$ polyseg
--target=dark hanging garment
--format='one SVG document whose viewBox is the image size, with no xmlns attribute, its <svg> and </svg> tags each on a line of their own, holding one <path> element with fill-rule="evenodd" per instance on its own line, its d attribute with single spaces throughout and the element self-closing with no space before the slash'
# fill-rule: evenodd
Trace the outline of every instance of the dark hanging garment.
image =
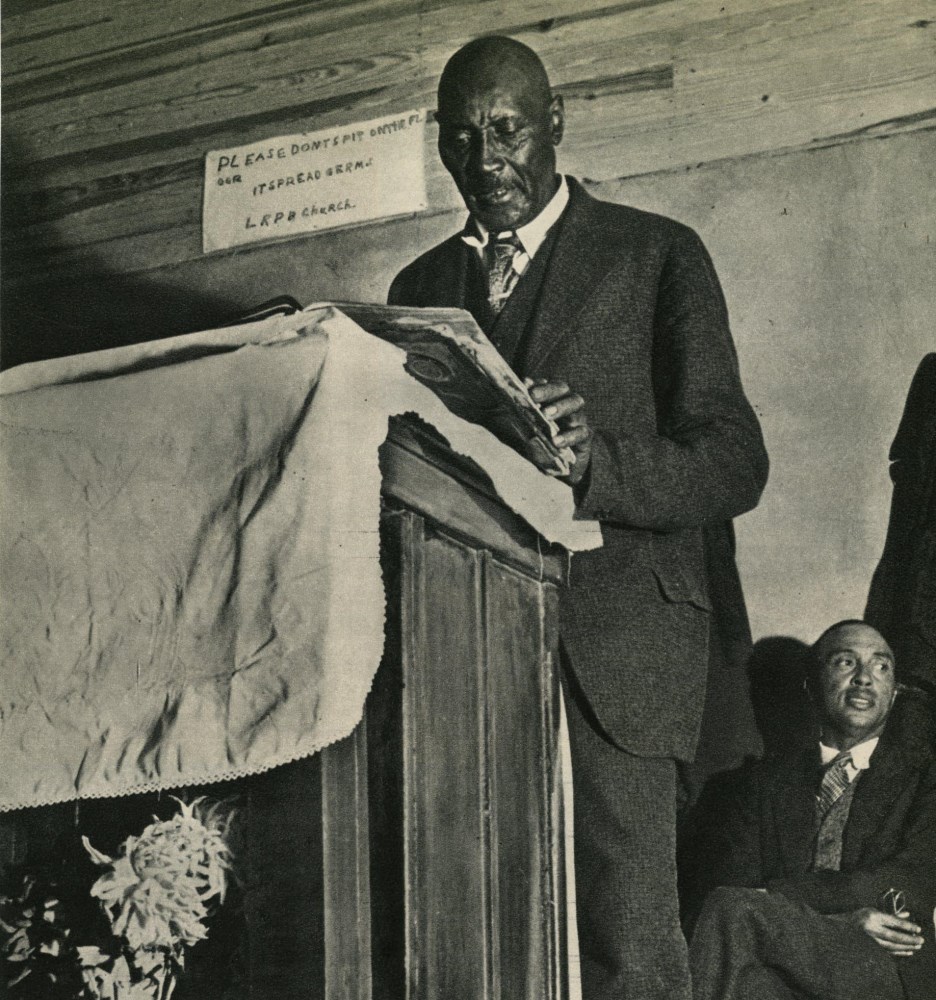
<svg viewBox="0 0 936 1000">
<path fill-rule="evenodd" d="M 917 685 L 936 697 L 936 353 L 930 353 L 922 360 L 912 382 L 901 421 L 890 451 L 893 491 L 889 523 L 883 554 L 872 580 L 865 615 L 866 620 L 882 633 L 894 650 L 902 681 Z"/>
</svg>

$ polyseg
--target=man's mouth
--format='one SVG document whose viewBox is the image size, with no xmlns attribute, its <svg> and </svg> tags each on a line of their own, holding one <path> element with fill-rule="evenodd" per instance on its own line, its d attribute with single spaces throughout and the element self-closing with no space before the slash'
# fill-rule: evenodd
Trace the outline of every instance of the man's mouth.
<svg viewBox="0 0 936 1000">
<path fill-rule="evenodd" d="M 472 196 L 475 201 L 483 205 L 493 205 L 500 204 L 508 200 L 512 193 L 510 188 L 502 186 L 488 190 L 474 192 Z"/>
<path fill-rule="evenodd" d="M 847 704 L 851 707 L 860 710 L 866 710 L 874 707 L 875 701 L 873 697 L 867 695 L 856 693 L 847 693 L 845 699 Z"/>
</svg>

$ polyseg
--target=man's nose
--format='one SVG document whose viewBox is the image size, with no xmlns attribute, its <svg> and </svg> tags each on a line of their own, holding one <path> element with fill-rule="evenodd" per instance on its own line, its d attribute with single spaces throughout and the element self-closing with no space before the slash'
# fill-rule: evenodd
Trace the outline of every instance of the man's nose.
<svg viewBox="0 0 936 1000">
<path fill-rule="evenodd" d="M 496 143 L 487 132 L 481 132 L 476 143 L 475 157 L 477 169 L 486 173 L 495 172 L 501 169 L 504 164 Z"/>
<path fill-rule="evenodd" d="M 859 662 L 854 671 L 851 681 L 852 684 L 863 686 L 870 686 L 873 682 L 870 664 L 862 662 Z"/>
</svg>

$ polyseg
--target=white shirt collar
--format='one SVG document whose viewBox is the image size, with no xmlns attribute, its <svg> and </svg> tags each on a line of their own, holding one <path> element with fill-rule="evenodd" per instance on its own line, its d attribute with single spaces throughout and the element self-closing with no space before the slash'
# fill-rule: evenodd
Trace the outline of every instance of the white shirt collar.
<svg viewBox="0 0 936 1000">
<path fill-rule="evenodd" d="M 879 742 L 879 737 L 874 737 L 851 748 L 852 766 L 855 771 L 866 770 L 870 765 L 870 759 Z M 835 748 L 830 747 L 820 742 L 820 752 L 822 764 L 826 765 L 839 755 L 841 751 Z"/>
<path fill-rule="evenodd" d="M 551 228 L 562 214 L 569 200 L 569 190 L 565 176 L 560 174 L 560 183 L 556 192 L 541 212 L 528 223 L 516 230 L 516 234 L 522 246 L 527 259 L 531 259 L 539 249 Z M 461 238 L 464 242 L 482 252 L 489 241 L 489 233 L 477 219 L 472 218 Z M 471 231 L 474 226 L 475 232 Z"/>
</svg>

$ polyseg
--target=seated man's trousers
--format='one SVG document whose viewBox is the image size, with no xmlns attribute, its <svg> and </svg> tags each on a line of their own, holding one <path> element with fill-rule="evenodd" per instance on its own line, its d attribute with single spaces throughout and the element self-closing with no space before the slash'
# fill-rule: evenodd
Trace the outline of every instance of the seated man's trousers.
<svg viewBox="0 0 936 1000">
<path fill-rule="evenodd" d="M 694 929 L 690 950 L 690 963 L 696 1000 L 903 1000 L 904 993 L 895 963 L 902 959 L 892 956 L 860 928 L 845 921 L 821 914 L 778 893 L 749 888 L 717 888 L 706 900 Z"/>
</svg>

